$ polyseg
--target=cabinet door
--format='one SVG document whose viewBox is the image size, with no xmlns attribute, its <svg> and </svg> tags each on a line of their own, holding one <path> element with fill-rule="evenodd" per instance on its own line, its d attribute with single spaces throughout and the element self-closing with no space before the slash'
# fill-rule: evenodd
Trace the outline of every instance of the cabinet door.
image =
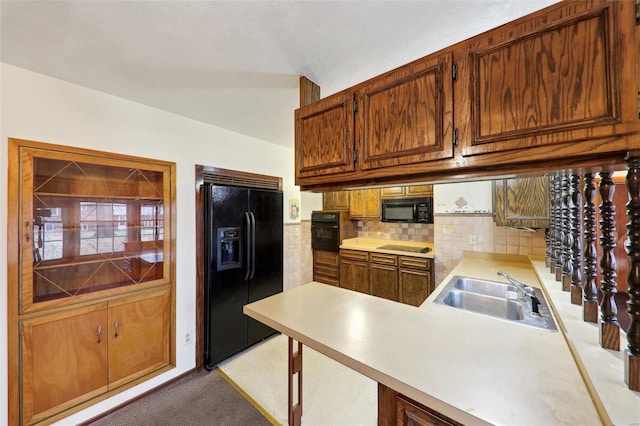
<svg viewBox="0 0 640 426">
<path fill-rule="evenodd" d="M 411 198 L 412 197 L 427 197 L 433 195 L 433 185 L 413 185 L 405 187 L 406 196 Z"/>
<path fill-rule="evenodd" d="M 23 423 L 28 424 L 42 420 L 107 391 L 107 350 L 108 346 L 107 325 L 107 304 L 103 303 L 66 312 L 21 321 L 21 363 L 22 367 L 21 398 Z"/>
<path fill-rule="evenodd" d="M 380 219 L 381 215 L 381 206 L 380 191 L 377 189 L 371 189 L 367 190 L 351 190 L 350 211 L 350 219 Z"/>
<path fill-rule="evenodd" d="M 20 281 L 21 313 L 84 300 L 115 293 L 125 287 L 145 287 L 171 280 L 170 248 L 171 220 L 171 166 L 163 163 L 144 163 L 72 152 L 57 151 L 55 146 L 44 150 L 45 144 L 29 143 L 37 146 L 21 147 L 13 160 L 22 165 L 20 187 L 10 189 L 20 195 L 20 219 L 18 228 L 21 252 Z M 13 145 L 24 144 L 28 142 L 11 140 Z"/>
<path fill-rule="evenodd" d="M 369 272 L 368 263 L 347 259 L 340 258 L 340 287 L 351 290 L 357 291 L 368 294 L 370 293 L 369 284 Z"/>
<path fill-rule="evenodd" d="M 170 320 L 169 297 L 169 290 L 164 290 L 125 299 L 115 302 L 110 302 L 108 314 L 109 349 L 109 388 L 113 389 L 124 383 L 169 364 L 169 326 Z"/>
<path fill-rule="evenodd" d="M 427 270 L 409 269 L 399 268 L 398 272 L 399 290 L 399 301 L 406 304 L 417 306 L 421 305 L 432 291 L 432 285 L 431 272 Z"/>
<path fill-rule="evenodd" d="M 432 410 L 428 410 L 399 396 L 397 398 L 397 420 L 396 424 L 399 426 L 452 426 L 459 424 L 438 413 Z"/>
<path fill-rule="evenodd" d="M 340 190 L 338 191 L 330 191 L 323 193 L 323 210 L 350 210 L 350 191 L 344 190 Z"/>
<path fill-rule="evenodd" d="M 369 267 L 370 269 L 370 294 L 380 297 L 395 301 L 398 301 L 398 267 L 374 263 L 370 263 Z"/>
<path fill-rule="evenodd" d="M 389 187 L 381 188 L 380 190 L 381 198 L 400 198 L 404 197 L 405 193 L 405 187 L 401 186 L 396 186 L 398 187 Z"/>
<path fill-rule="evenodd" d="M 296 110 L 295 119 L 296 178 L 318 176 L 353 171 L 354 167 L 353 155 L 354 151 L 354 96 L 352 92 L 337 94 Z"/>
<path fill-rule="evenodd" d="M 497 226 L 541 228 L 550 226 L 550 198 L 548 177 L 543 177 L 506 179 L 493 181 L 494 220 Z"/>
<path fill-rule="evenodd" d="M 460 127 L 460 139 L 464 156 L 536 147 L 541 149 L 527 152 L 530 158 L 587 155 L 589 150 L 597 151 L 605 149 L 596 138 L 633 133 L 639 129 L 636 98 L 628 93 L 629 82 L 635 82 L 634 49 L 635 1 L 608 2 L 600 4 L 588 1 L 563 3 L 549 11 L 532 15 L 474 38 L 463 49 L 458 82 L 467 89 L 456 90 L 456 125 Z M 616 144 L 624 150 L 625 139 L 606 141 L 606 151 L 613 151 Z M 576 142 L 565 148 L 558 148 L 557 143 Z M 503 157 L 499 159 L 506 162 L 521 156 Z"/>
<path fill-rule="evenodd" d="M 358 114 L 358 129 L 362 128 L 361 144 L 359 148 L 359 168 L 365 170 L 449 158 L 453 156 L 452 137 L 452 123 L 453 103 L 452 54 L 448 54 L 435 57 L 429 56 L 373 79 L 362 88 L 362 107 Z"/>
</svg>

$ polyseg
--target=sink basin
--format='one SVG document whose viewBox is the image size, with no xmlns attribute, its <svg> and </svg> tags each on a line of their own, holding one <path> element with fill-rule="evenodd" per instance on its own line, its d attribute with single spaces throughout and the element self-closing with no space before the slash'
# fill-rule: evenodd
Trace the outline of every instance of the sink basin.
<svg viewBox="0 0 640 426">
<path fill-rule="evenodd" d="M 449 290 L 443 299 L 443 303 L 450 306 L 483 314 L 511 320 L 523 320 L 526 316 L 522 305 L 515 301 L 498 297 L 485 296 L 475 293 L 457 290 Z"/>
<path fill-rule="evenodd" d="M 475 279 L 476 278 L 462 277 L 456 277 L 453 287 L 468 292 L 491 296 L 505 298 L 507 291 L 517 292 L 517 289 L 513 285 L 499 282 Z"/>
<path fill-rule="evenodd" d="M 445 284 L 442 290 L 433 302 L 448 307 L 475 314 L 507 321 L 512 323 L 535 327 L 549 331 L 558 331 L 541 290 L 535 293 L 540 302 L 538 307 L 539 313 L 532 312 L 531 300 L 527 297 L 523 299 L 514 299 L 513 294 L 518 295 L 516 287 L 507 283 L 461 276 L 454 276 Z M 507 292 L 512 292 L 508 298 Z"/>
</svg>

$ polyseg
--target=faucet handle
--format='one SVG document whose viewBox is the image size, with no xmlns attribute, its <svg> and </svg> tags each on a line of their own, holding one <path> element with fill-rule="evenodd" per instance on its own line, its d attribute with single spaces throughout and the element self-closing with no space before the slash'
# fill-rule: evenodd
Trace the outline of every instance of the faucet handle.
<svg viewBox="0 0 640 426">
<path fill-rule="evenodd" d="M 531 289 L 531 293 L 529 295 L 531 299 L 532 307 L 532 312 L 534 313 L 538 313 L 539 315 L 539 307 L 540 301 L 537 297 L 535 290 Z"/>
</svg>

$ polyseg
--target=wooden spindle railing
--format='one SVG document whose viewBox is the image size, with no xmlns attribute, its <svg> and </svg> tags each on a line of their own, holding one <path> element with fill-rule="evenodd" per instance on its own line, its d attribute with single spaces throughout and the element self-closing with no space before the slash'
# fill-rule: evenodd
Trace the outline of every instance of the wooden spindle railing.
<svg viewBox="0 0 640 426">
<path fill-rule="evenodd" d="M 596 277 L 597 277 L 597 260 L 596 237 L 595 229 L 596 223 L 596 211 L 594 202 L 596 191 L 594 184 L 595 174 L 589 172 L 584 174 L 584 195 L 585 199 L 584 212 L 584 261 L 585 281 L 583 295 L 583 319 L 585 322 L 598 323 L 598 307 Z"/>
<path fill-rule="evenodd" d="M 556 176 L 553 174 L 550 178 L 550 186 L 549 184 L 550 192 L 550 227 L 546 229 L 545 233 L 546 249 L 546 254 L 545 265 L 553 274 L 555 266 L 555 242 L 554 233 L 556 228 L 555 223 L 556 206 L 555 203 L 555 184 Z"/>
<path fill-rule="evenodd" d="M 627 225 L 628 239 L 626 247 L 630 263 L 627 277 L 628 293 L 630 297 L 627 310 L 630 318 L 630 323 L 627 332 L 627 346 L 624 357 L 625 362 L 624 373 L 624 379 L 629 389 L 640 392 L 640 152 L 634 155 L 628 155 L 626 159 L 628 169 L 626 183 L 629 194 L 629 200 L 626 206 L 629 220 Z"/>
<path fill-rule="evenodd" d="M 573 219 L 572 215 L 573 207 L 573 188 L 571 185 L 571 179 L 570 175 L 565 175 L 563 178 L 563 184 L 566 190 L 563 194 L 563 207 L 564 211 L 563 220 L 563 238 L 564 261 L 562 271 L 562 287 L 563 291 L 570 291 L 571 287 L 573 272 L 574 257 L 573 247 L 574 243 L 573 236 Z"/>
<path fill-rule="evenodd" d="M 563 176 L 562 174 L 558 176 L 556 190 L 556 257 L 555 273 L 556 281 L 561 281 L 562 266 L 564 262 L 563 235 L 563 184 L 562 185 Z"/>
<path fill-rule="evenodd" d="M 601 217 L 600 224 L 601 235 L 600 240 L 600 245 L 602 249 L 602 255 L 600 263 L 602 279 L 601 283 L 602 299 L 600 306 L 601 310 L 600 333 L 600 343 L 603 348 L 615 350 L 620 350 L 620 328 L 617 318 L 617 308 L 614 297 L 617 291 L 616 275 L 616 261 L 614 253 L 616 242 L 615 206 L 613 202 L 613 196 L 615 189 L 611 171 L 601 171 L 600 176 L 599 192 L 601 197 L 600 212 Z"/>
<path fill-rule="evenodd" d="M 567 273 L 566 271 L 570 264 L 567 262 L 570 255 L 571 248 L 569 244 L 570 233 L 569 204 L 570 196 L 569 192 L 570 188 L 569 183 L 569 178 L 567 174 L 563 174 L 561 180 L 561 195 L 560 199 L 561 205 L 561 216 L 560 225 L 561 229 L 560 252 L 560 256 L 556 270 L 556 281 L 561 282 L 563 291 L 569 291 L 570 280 L 565 287 L 563 277 Z"/>
<path fill-rule="evenodd" d="M 583 270 L 582 265 L 582 223 L 581 218 L 582 196 L 580 189 L 580 176 L 574 173 L 571 177 L 571 196 L 572 194 L 571 213 L 572 245 L 572 263 L 571 290 L 571 303 L 577 305 L 582 305 Z"/>
</svg>

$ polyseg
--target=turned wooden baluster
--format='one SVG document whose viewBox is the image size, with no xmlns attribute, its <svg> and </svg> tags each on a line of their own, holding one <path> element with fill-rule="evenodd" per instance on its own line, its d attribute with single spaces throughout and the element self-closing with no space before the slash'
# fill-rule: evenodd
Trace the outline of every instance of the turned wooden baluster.
<svg viewBox="0 0 640 426">
<path fill-rule="evenodd" d="M 568 240 L 570 232 L 569 227 L 570 222 L 569 217 L 569 180 L 568 176 L 563 174 L 561 180 L 561 185 L 560 208 L 561 212 L 560 219 L 560 233 L 559 258 L 557 259 L 556 274 L 556 281 L 561 282 L 563 291 L 569 291 L 569 282 L 565 287 L 563 278 L 563 274 L 565 270 L 565 266 L 570 252 L 570 247 L 568 244 Z"/>
<path fill-rule="evenodd" d="M 584 261 L 585 279 L 583 303 L 583 320 L 587 322 L 598 323 L 598 307 L 596 277 L 597 277 L 597 260 L 596 237 L 595 227 L 596 225 L 596 211 L 594 201 L 596 190 L 594 185 L 595 173 L 585 173 L 584 178 L 584 195 L 585 199 L 584 212 Z"/>
<path fill-rule="evenodd" d="M 545 265 L 549 268 L 552 273 L 554 273 L 555 265 L 555 242 L 554 233 L 556 228 L 555 221 L 556 208 L 555 201 L 555 184 L 556 176 L 551 176 L 549 188 L 550 188 L 550 201 L 551 205 L 550 214 L 550 227 L 546 231 L 545 235 L 547 247 L 546 256 L 546 260 Z"/>
<path fill-rule="evenodd" d="M 616 261 L 614 253 L 616 242 L 615 206 L 612 200 L 615 189 L 611 171 L 604 171 L 599 173 L 601 178 L 599 192 L 601 197 L 600 212 L 601 216 L 600 225 L 600 243 L 602 250 L 602 255 L 600 263 L 602 279 L 601 283 L 602 299 L 600 306 L 601 310 L 600 333 L 600 343 L 603 348 L 615 350 L 620 350 L 619 325 L 617 318 L 617 309 L 614 297 L 617 291 L 616 275 Z"/>
<path fill-rule="evenodd" d="M 556 281 L 560 281 L 563 262 L 564 264 L 563 251 L 563 235 L 562 222 L 563 224 L 562 216 L 563 212 L 562 205 L 563 198 L 562 175 L 559 175 L 556 180 L 556 234 L 555 232 L 556 240 L 556 252 L 555 256 L 556 260 L 554 272 L 555 270 Z"/>
<path fill-rule="evenodd" d="M 582 299 L 583 274 L 582 265 L 582 236 L 581 217 L 582 195 L 580 191 L 580 176 L 575 174 L 571 176 L 571 191 L 572 199 L 571 214 L 572 246 L 571 252 L 573 258 L 571 284 L 571 303 L 577 305 L 582 305 Z"/>
<path fill-rule="evenodd" d="M 627 226 L 628 234 L 628 240 L 626 247 L 630 263 L 627 277 L 628 293 L 630 297 L 627 311 L 630 317 L 630 323 L 627 333 L 627 348 L 625 352 L 625 366 L 624 370 L 625 382 L 630 390 L 640 391 L 640 153 L 635 152 L 635 156 L 629 155 L 626 159 L 628 170 L 626 183 L 629 194 L 629 201 L 626 206 L 629 219 Z"/>
<path fill-rule="evenodd" d="M 574 243 L 573 230 L 573 220 L 572 216 L 573 206 L 572 202 L 573 196 L 571 182 L 571 177 L 567 175 L 563 177 L 563 185 L 567 188 L 564 193 L 563 206 L 564 211 L 563 220 L 563 241 L 564 261 L 562 271 L 562 287 L 563 291 L 570 291 L 572 282 L 574 258 L 573 247 Z"/>
</svg>

